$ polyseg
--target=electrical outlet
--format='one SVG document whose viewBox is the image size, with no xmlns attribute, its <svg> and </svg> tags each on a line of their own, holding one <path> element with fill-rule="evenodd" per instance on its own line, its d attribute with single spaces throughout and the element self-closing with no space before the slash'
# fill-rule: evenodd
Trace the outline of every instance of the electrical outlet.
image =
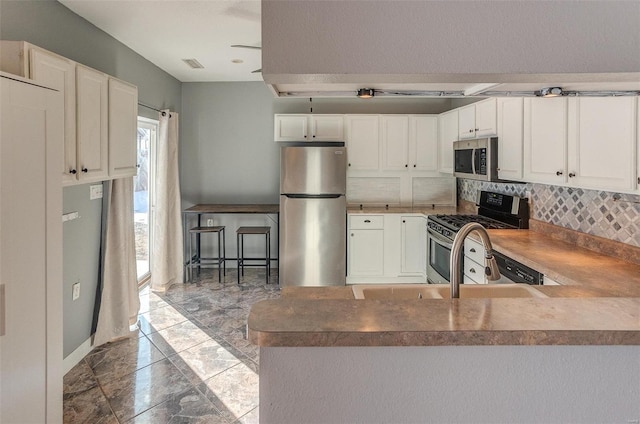
<svg viewBox="0 0 640 424">
<path fill-rule="evenodd" d="M 213 225 L 213 219 L 207 219 L 207 226 L 212 227 Z"/>
<path fill-rule="evenodd" d="M 99 199 L 103 197 L 103 188 L 102 184 L 98 184 L 94 185 L 90 185 L 90 200 Z"/>
<path fill-rule="evenodd" d="M 73 284 L 72 289 L 72 299 L 73 301 L 77 300 L 80 296 L 80 284 L 81 283 L 77 282 Z"/>
</svg>

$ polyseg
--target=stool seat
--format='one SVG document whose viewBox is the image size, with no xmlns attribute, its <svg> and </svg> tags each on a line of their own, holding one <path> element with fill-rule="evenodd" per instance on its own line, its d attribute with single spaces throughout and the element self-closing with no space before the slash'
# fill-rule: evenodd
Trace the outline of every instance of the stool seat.
<svg viewBox="0 0 640 424">
<path fill-rule="evenodd" d="M 226 271 L 225 226 L 199 226 L 189 229 L 189 261 L 187 265 L 188 274 L 187 281 L 192 281 L 193 268 L 197 268 L 199 274 L 201 268 L 211 267 L 214 266 L 218 268 L 218 272 L 219 282 L 222 282 L 222 274 L 226 275 Z M 195 235 L 197 246 L 200 246 L 200 236 L 203 234 L 217 234 L 217 257 L 211 258 L 205 258 L 200 256 L 200 251 L 198 247 L 195 257 L 193 253 L 193 235 Z"/>
<path fill-rule="evenodd" d="M 242 227 L 239 227 L 236 232 L 239 234 L 266 234 L 270 233 L 270 227 L 247 226 L 246 226 Z"/>
<path fill-rule="evenodd" d="M 240 276 L 244 274 L 244 266 L 252 266 L 265 267 L 266 281 L 267 285 L 269 283 L 270 267 L 270 233 L 271 227 L 263 226 L 244 226 L 239 228 L 236 230 L 237 240 L 237 250 L 238 284 L 240 284 Z M 244 235 L 260 235 L 265 236 L 265 258 L 244 258 Z M 259 263 L 251 264 L 246 264 L 245 261 L 256 261 Z"/>
</svg>

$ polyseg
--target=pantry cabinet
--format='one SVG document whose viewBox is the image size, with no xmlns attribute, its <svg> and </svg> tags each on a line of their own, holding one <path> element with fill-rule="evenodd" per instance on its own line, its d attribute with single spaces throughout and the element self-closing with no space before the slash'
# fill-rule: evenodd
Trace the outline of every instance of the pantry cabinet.
<svg viewBox="0 0 640 424">
<path fill-rule="evenodd" d="M 636 185 L 636 165 L 633 153 L 636 142 L 636 117 L 637 98 L 630 97 L 591 97 L 573 98 L 569 100 L 568 159 L 567 175 L 569 184 L 573 186 L 600 189 L 632 191 Z"/>
<path fill-rule="evenodd" d="M 458 141 L 459 113 L 458 109 L 454 109 L 454 110 L 440 114 L 438 117 L 438 143 L 439 159 L 438 170 L 442 173 L 453 174 L 453 168 L 454 161 L 453 150 L 453 142 Z"/>
<path fill-rule="evenodd" d="M 344 141 L 344 122 L 343 115 L 324 115 L 302 114 L 276 114 L 274 118 L 274 140 L 291 142 L 300 141 Z"/>
<path fill-rule="evenodd" d="M 136 162 L 137 88 L 124 82 L 120 82 L 126 89 L 121 89 L 119 85 L 113 91 L 110 86 L 109 79 L 114 79 L 105 74 L 23 41 L 9 41 L 1 40 L 0 45 L 2 52 L 0 59 L 0 70 L 24 77 L 60 90 L 64 97 L 64 146 L 59 169 L 62 174 L 63 185 L 68 185 L 100 181 L 108 179 L 134 176 L 137 172 Z"/>
<path fill-rule="evenodd" d="M 377 171 L 379 168 L 379 146 L 380 140 L 379 119 L 379 115 L 345 115 L 346 142 L 348 161 L 348 171 Z"/>
<path fill-rule="evenodd" d="M 64 95 L 55 89 L 41 87 L 25 79 L 0 73 L 0 216 L 0 423 L 59 423 L 63 421 L 62 408 L 63 404 L 62 263 L 62 189 L 60 171 L 64 132 Z"/>
<path fill-rule="evenodd" d="M 523 98 L 508 98 L 497 98 L 497 118 L 498 126 L 497 130 L 498 140 L 498 178 L 506 180 L 512 180 L 519 181 L 523 179 L 523 129 L 524 105 Z"/>
<path fill-rule="evenodd" d="M 496 108 L 496 98 L 490 98 L 458 109 L 459 113 L 459 139 L 468 139 L 484 137 L 496 135 L 497 131 Z"/>
</svg>

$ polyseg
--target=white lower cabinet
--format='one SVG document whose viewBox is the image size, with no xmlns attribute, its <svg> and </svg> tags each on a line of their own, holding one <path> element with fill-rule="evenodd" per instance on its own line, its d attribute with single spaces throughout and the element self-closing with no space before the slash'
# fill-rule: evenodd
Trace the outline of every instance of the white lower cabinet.
<svg viewBox="0 0 640 424">
<path fill-rule="evenodd" d="M 401 216 L 401 275 L 426 276 L 426 250 L 427 246 L 426 233 L 426 218 L 423 216 Z"/>
<path fill-rule="evenodd" d="M 484 273 L 485 267 L 480 264 L 484 263 L 485 250 L 481 243 L 467 237 L 464 242 L 464 256 L 463 263 L 464 273 L 463 284 L 487 284 L 487 280 Z"/>
<path fill-rule="evenodd" d="M 427 256 L 426 235 L 426 218 L 422 215 L 383 214 L 378 215 L 350 214 L 348 219 L 349 225 L 347 233 L 347 284 L 396 283 L 426 283 L 426 260 Z"/>
<path fill-rule="evenodd" d="M 348 276 L 357 277 L 364 277 L 379 276 L 384 273 L 384 219 L 382 215 L 350 215 L 348 220 L 349 224 L 347 245 L 348 251 L 348 267 L 347 272 Z"/>
</svg>

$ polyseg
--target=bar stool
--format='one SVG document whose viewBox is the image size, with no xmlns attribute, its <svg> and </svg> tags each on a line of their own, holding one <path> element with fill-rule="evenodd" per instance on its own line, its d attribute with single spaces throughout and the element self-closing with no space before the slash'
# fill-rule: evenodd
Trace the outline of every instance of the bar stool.
<svg viewBox="0 0 640 424">
<path fill-rule="evenodd" d="M 237 255 L 238 277 L 238 284 L 240 284 L 240 275 L 244 276 L 244 266 L 255 266 L 259 267 L 264 266 L 266 269 L 266 283 L 269 284 L 270 266 L 270 227 L 246 226 L 238 228 L 236 232 L 237 236 Z M 262 261 L 263 258 L 244 258 L 244 235 L 265 235 L 266 251 L 266 256 L 264 259 L 264 263 L 250 264 L 245 264 L 245 261 Z"/>
<path fill-rule="evenodd" d="M 226 258 L 225 241 L 225 226 L 198 226 L 190 229 L 189 246 L 188 281 L 191 281 L 193 268 L 197 267 L 199 272 L 201 268 L 216 266 L 218 267 L 219 282 L 222 282 L 221 271 L 226 275 L 225 256 Z M 203 234 L 207 234 L 209 233 L 217 234 L 217 257 L 213 258 L 204 258 L 200 256 L 200 244 L 199 237 Z M 197 249 L 195 261 L 193 255 L 193 235 L 196 235 Z"/>
</svg>

